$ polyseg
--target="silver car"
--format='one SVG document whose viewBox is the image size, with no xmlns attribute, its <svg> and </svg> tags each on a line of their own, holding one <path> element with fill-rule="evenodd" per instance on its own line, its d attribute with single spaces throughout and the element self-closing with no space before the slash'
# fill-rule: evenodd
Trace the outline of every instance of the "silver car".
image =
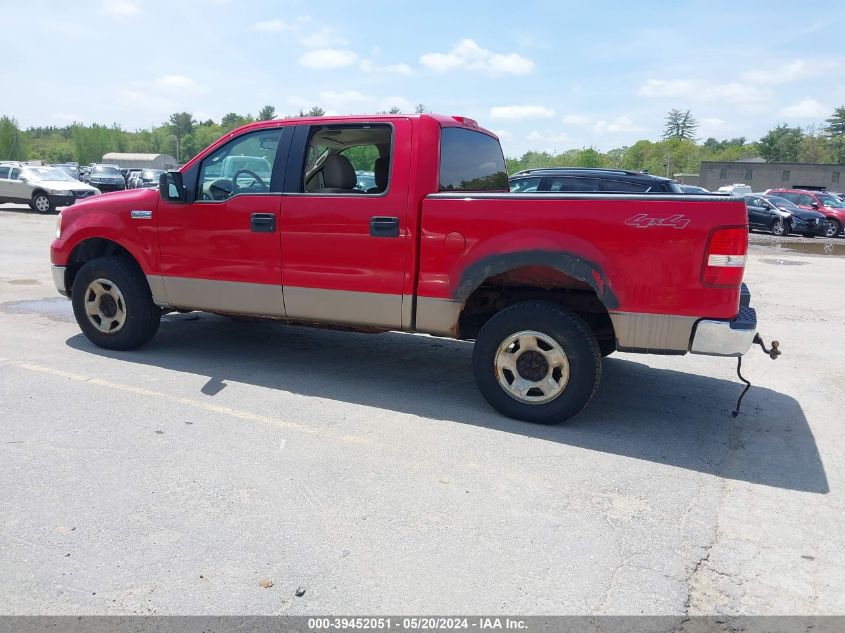
<svg viewBox="0 0 845 633">
<path fill-rule="evenodd" d="M 16 163 L 0 163 L 0 203 L 27 203 L 34 210 L 40 213 L 48 213 L 61 206 L 71 206 L 75 201 L 101 193 L 98 189 L 73 178 L 60 169 L 50 166 L 35 166 Z"/>
</svg>

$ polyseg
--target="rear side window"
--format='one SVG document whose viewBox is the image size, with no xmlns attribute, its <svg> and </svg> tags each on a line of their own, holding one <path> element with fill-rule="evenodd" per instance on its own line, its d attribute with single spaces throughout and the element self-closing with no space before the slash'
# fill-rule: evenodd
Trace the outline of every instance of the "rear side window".
<svg viewBox="0 0 845 633">
<path fill-rule="evenodd" d="M 653 183 L 640 181 L 638 182 L 604 179 L 604 190 L 608 192 L 621 192 L 644 193 L 663 190 L 659 183 Z"/>
<path fill-rule="evenodd" d="M 439 191 L 509 191 L 508 179 L 501 147 L 495 139 L 483 133 L 458 127 L 446 127 L 441 129 L 440 167 Z"/>
<path fill-rule="evenodd" d="M 5 166 L 0 166 L 0 179 L 8 179 L 9 177 L 10 168 Z"/>
<path fill-rule="evenodd" d="M 546 179 L 543 185 L 543 190 L 553 192 L 600 192 L 599 179 L 595 178 L 581 177 L 551 177 Z"/>
<path fill-rule="evenodd" d="M 539 186 L 541 179 L 540 177 L 533 177 L 531 178 L 516 179 L 511 181 L 510 186 L 510 191 L 513 193 L 523 193 L 536 192 Z"/>
</svg>

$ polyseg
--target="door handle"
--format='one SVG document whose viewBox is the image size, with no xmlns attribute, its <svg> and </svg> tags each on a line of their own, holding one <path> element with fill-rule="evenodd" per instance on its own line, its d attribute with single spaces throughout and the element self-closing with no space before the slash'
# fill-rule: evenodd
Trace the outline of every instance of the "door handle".
<svg viewBox="0 0 845 633">
<path fill-rule="evenodd" d="M 381 237 L 394 238 L 399 236 L 399 217 L 373 216 L 370 221 L 370 236 L 375 237 Z"/>
<path fill-rule="evenodd" d="M 252 232 L 275 232 L 276 228 L 276 218 L 274 214 L 266 213 L 253 213 L 250 217 L 250 227 Z"/>
</svg>

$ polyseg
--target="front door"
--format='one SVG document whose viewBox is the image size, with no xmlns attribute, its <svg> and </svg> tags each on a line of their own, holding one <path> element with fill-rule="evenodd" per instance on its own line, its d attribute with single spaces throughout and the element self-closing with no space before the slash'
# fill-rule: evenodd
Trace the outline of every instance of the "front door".
<svg viewBox="0 0 845 633">
<path fill-rule="evenodd" d="M 408 187 L 411 144 L 411 122 L 407 119 L 395 119 L 389 122 L 301 126 L 294 137 L 291 152 L 290 169 L 281 211 L 283 263 L 286 314 L 289 318 L 376 327 L 399 328 L 403 326 L 403 294 L 408 266 Z M 405 293 L 405 312 L 410 313 L 410 293 Z"/>
<path fill-rule="evenodd" d="M 164 302 L 173 307 L 204 310 L 214 312 L 276 316 L 284 316 L 281 270 L 281 252 L 279 215 L 284 157 L 279 160 L 283 127 L 248 132 L 231 140 L 206 156 L 186 177 L 186 186 L 193 189 L 189 195 L 194 201 L 188 204 L 160 200 L 157 214 Z"/>
</svg>

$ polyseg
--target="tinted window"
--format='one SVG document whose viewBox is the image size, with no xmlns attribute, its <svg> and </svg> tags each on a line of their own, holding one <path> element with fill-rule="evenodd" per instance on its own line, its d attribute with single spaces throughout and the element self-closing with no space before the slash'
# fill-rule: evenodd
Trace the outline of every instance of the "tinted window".
<svg viewBox="0 0 845 633">
<path fill-rule="evenodd" d="M 659 183 L 645 182 L 635 182 L 616 180 L 608 180 L 604 180 L 604 190 L 608 192 L 626 192 L 643 193 L 663 190 Z"/>
<path fill-rule="evenodd" d="M 9 176 L 10 168 L 6 166 L 0 166 L 0 178 L 4 179 L 8 179 Z"/>
<path fill-rule="evenodd" d="M 550 177 L 545 180 L 543 187 L 543 191 L 558 192 L 596 192 L 600 190 L 598 178 L 576 177 Z"/>
<path fill-rule="evenodd" d="M 440 171 L 439 191 L 508 191 L 508 179 L 501 147 L 495 139 L 483 133 L 457 127 L 448 127 L 441 130 Z"/>
<path fill-rule="evenodd" d="M 515 179 L 510 182 L 510 191 L 514 193 L 519 193 L 536 192 L 539 186 L 541 179 L 540 177 Z"/>
</svg>

